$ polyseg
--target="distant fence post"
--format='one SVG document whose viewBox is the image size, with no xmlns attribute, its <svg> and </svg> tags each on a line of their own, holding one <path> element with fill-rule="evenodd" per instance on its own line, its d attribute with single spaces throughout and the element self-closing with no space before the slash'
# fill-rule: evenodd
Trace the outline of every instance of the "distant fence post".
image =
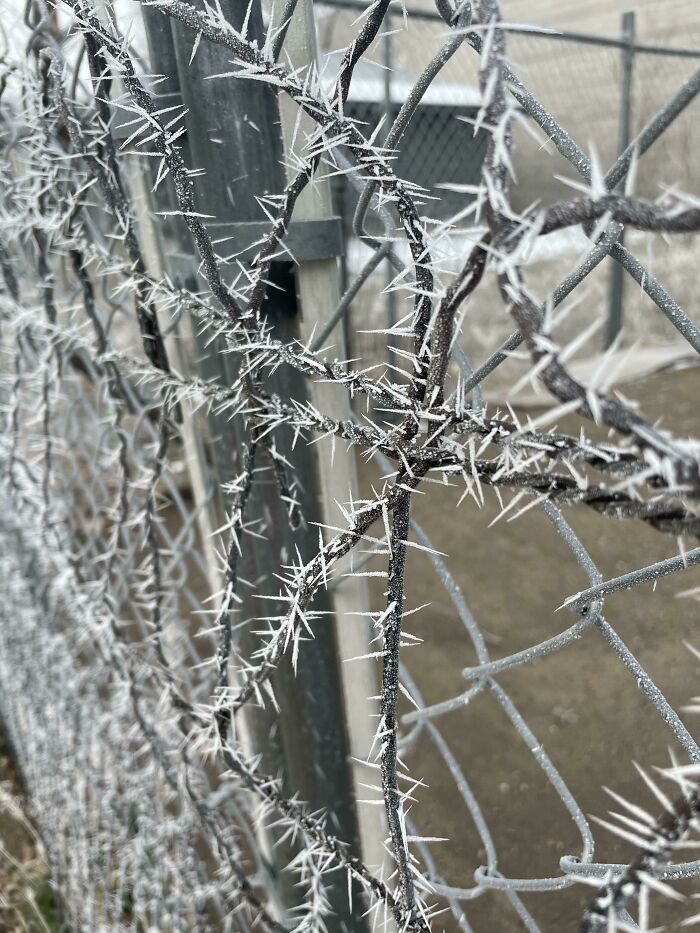
<svg viewBox="0 0 700 933">
<path fill-rule="evenodd" d="M 635 12 L 625 12 L 621 18 L 621 38 L 625 44 L 622 49 L 622 63 L 618 151 L 623 152 L 630 143 L 633 70 L 635 53 L 634 43 L 635 39 Z M 612 262 L 609 290 L 609 304 L 608 325 L 606 337 L 606 349 L 614 342 L 620 332 L 622 326 L 623 312 L 624 271 L 619 262 Z M 619 238 L 619 244 L 624 244 L 624 229 Z"/>
<path fill-rule="evenodd" d="M 394 119 L 395 113 L 392 88 L 393 62 L 392 24 L 391 11 L 388 11 L 385 21 L 385 29 L 382 39 L 382 55 L 384 70 L 383 78 L 385 122 L 384 131 L 384 140 L 389 135 Z M 393 328 L 397 322 L 396 305 L 396 293 L 390 289 L 386 292 L 387 328 Z M 395 276 L 395 271 L 389 258 L 384 261 L 385 271 L 385 285 L 388 289 Z M 389 348 L 389 359 L 394 355 Z"/>
</svg>

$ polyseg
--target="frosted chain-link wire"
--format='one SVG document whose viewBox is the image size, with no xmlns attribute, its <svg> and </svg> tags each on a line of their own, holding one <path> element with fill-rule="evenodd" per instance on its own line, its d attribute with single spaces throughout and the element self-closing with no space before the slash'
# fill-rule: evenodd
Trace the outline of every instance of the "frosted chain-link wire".
<svg viewBox="0 0 700 933">
<path fill-rule="evenodd" d="M 597 862 L 590 823 L 566 780 L 497 677 L 564 649 L 597 630 L 691 761 L 700 762 L 700 750 L 676 712 L 602 612 L 605 597 L 699 562 L 699 548 L 606 581 L 561 511 L 580 503 L 608 518 L 632 517 L 670 535 L 699 535 L 695 507 L 700 488 L 697 442 L 669 436 L 591 386 L 574 399 L 569 374 L 544 320 L 608 256 L 621 263 L 693 349 L 700 349 L 697 326 L 661 283 L 616 241 L 622 226 L 603 209 L 604 225 L 585 229 L 595 245 L 546 302 L 542 321 L 533 304 L 518 330 L 473 369 L 470 346 L 455 345 L 455 320 L 490 262 L 509 278 L 515 305 L 529 301 L 519 282 L 519 263 L 552 215 L 512 208 L 501 175 L 511 119 L 532 119 L 586 181 L 584 196 L 563 206 L 571 212 L 587 198 L 592 212 L 679 120 L 700 89 L 700 71 L 676 82 L 605 176 L 558 120 L 558 107 L 538 100 L 499 54 L 491 3 L 441 4 L 440 45 L 411 82 L 382 139 L 399 153 L 395 160 L 374 138 L 375 109 L 361 110 L 351 82 L 363 79 L 350 43 L 331 82 L 284 68 L 281 36 L 271 33 L 264 48 L 238 33 L 215 12 L 169 1 L 154 6 L 192 31 L 193 43 L 218 42 L 233 52 L 239 74 L 278 87 L 317 123 L 296 181 L 266 207 L 273 218 L 256 263 L 233 283 L 196 207 L 197 177 L 184 165 L 177 142 L 182 112 L 159 111 L 128 43 L 83 0 L 70 0 L 59 8 L 74 19 L 75 36 L 56 35 L 43 3 L 27 5 L 30 56 L 3 67 L 2 201 L 0 205 L 2 400 L 0 551 L 5 585 L 0 616 L 0 714 L 45 845 L 66 919 L 77 930 L 120 929 L 131 923 L 158 930 L 320 930 L 331 921 L 327 893 L 340 874 L 356 884 L 378 927 L 388 918 L 408 931 L 438 929 L 443 905 L 467 932 L 469 904 L 488 892 L 501 892 L 528 931 L 540 928 L 520 894 L 567 889 L 583 876 L 603 880 L 623 874 L 627 866 Z M 272 704 L 270 680 L 287 655 L 303 652 L 305 639 L 322 621 L 310 607 L 317 592 L 344 586 L 337 568 L 348 553 L 358 574 L 381 558 L 387 566 L 388 605 L 372 616 L 378 638 L 366 648 L 384 664 L 377 762 L 391 834 L 386 850 L 397 871 L 386 879 L 332 832 L 326 816 L 309 812 L 287 787 L 247 758 L 230 723 L 244 706 Z M 559 634 L 509 656 L 492 659 L 483 632 L 438 548 L 410 513 L 411 495 L 433 475 L 458 479 L 477 501 L 484 485 L 528 495 L 544 511 L 591 584 L 564 604 L 584 614 Z M 258 647 L 231 635 L 239 582 L 230 555 L 270 529 L 246 519 L 247 491 L 270 473 L 292 515 L 294 467 L 275 452 L 274 437 L 289 431 L 304 439 L 330 434 L 376 460 L 386 477 L 367 500 L 346 503 L 347 529 L 322 529 L 318 554 L 273 567 L 284 611 L 263 619 Z M 495 832 L 439 722 L 486 695 L 495 700 L 569 814 L 580 839 L 580 851 L 561 856 L 557 876 L 512 878 L 501 873 Z M 346 179 L 358 196 L 353 232 L 370 250 L 312 345 L 277 342 L 259 315 L 266 290 L 265 262 L 278 256 L 295 202 L 321 160 Z M 120 155 L 83 81 L 65 81 L 77 45 L 119 78 L 124 91 L 102 86 L 134 120 L 135 148 L 146 152 L 160 184 L 173 184 L 178 213 L 190 229 L 208 291 L 190 292 L 152 274 L 141 253 L 124 168 L 138 154 Z M 461 231 L 449 198 L 436 205 L 403 167 L 435 149 L 435 135 L 411 151 L 408 134 L 440 88 L 441 72 L 469 55 L 483 82 L 474 117 L 482 136 L 476 184 L 464 185 L 466 215 L 477 221 L 456 270 L 447 263 L 444 244 Z M 401 657 L 405 552 L 431 563 L 477 656 L 460 694 L 428 705 Z M 214 592 L 199 523 L 210 500 L 194 501 L 182 422 L 199 410 L 243 423 L 252 446 L 231 465 L 225 593 Z M 420 806 L 409 809 L 401 755 L 427 739 L 434 748 L 479 836 L 487 862 L 459 885 L 439 874 L 433 840 L 422 838 Z M 580 437 L 533 429 L 485 408 L 480 385 L 523 342 L 532 355 L 533 379 L 553 369 L 547 386 L 562 409 L 581 418 Z M 386 260 L 395 274 L 390 287 L 414 306 L 381 335 L 393 344 L 392 366 L 379 374 L 364 360 L 340 363 L 325 349 L 336 325 L 353 315 L 363 286 Z M 233 386 L 199 379 L 171 368 L 159 328 L 185 315 L 243 362 Z M 268 373 L 283 365 L 373 404 L 349 422 L 335 420 L 305 400 L 271 397 L 264 388 Z M 266 823 L 300 840 L 286 871 L 303 892 L 297 912 L 281 918 L 271 895 L 273 870 L 258 831 Z M 661 203 L 624 199 L 626 225 L 646 229 L 696 223 L 693 201 L 676 195 Z M 394 20 L 381 1 L 355 27 L 362 53 Z M 700 860 L 660 865 L 658 878 L 676 880 L 700 875 Z M 615 433 L 615 444 L 584 437 L 586 421 L 605 422 Z M 411 696 L 416 709 L 396 714 L 400 691 Z M 255 468 L 256 444 L 270 461 Z"/>
</svg>

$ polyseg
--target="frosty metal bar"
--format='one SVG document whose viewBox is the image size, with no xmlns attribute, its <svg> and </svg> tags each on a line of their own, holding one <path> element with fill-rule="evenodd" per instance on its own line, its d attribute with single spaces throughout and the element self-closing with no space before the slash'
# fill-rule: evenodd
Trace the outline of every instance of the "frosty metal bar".
<svg viewBox="0 0 700 933">
<path fill-rule="evenodd" d="M 622 78 L 620 90 L 619 141 L 619 149 L 623 154 L 629 148 L 632 99 L 632 87 L 635 52 L 633 47 L 635 32 L 635 13 L 626 11 L 621 17 L 621 35 L 625 45 L 622 49 Z M 620 263 L 613 263 L 611 270 L 606 346 L 607 348 L 616 340 L 622 326 L 624 280 Z M 624 230 L 621 230 L 617 241 L 620 246 L 624 246 Z"/>
<path fill-rule="evenodd" d="M 645 567 L 602 582 L 567 598 L 560 608 L 579 610 L 586 609 L 592 601 L 602 598 L 622 590 L 626 590 L 638 585 L 654 582 L 664 576 L 683 570 L 700 563 L 700 546 L 675 557 L 655 563 Z"/>
<path fill-rule="evenodd" d="M 623 49 L 629 44 L 623 39 L 574 31 L 504 22 L 500 27 L 509 34 L 530 36 Z M 671 57 L 692 58 L 700 58 L 700 49 L 634 42 L 632 46 L 634 51 Z M 409 18 L 445 23 L 443 17 L 434 10 L 400 2 L 400 0 L 391 0 L 397 14 L 404 10 Z M 361 10 L 366 10 L 367 4 L 362 0 L 317 0 L 318 5 Z"/>
</svg>

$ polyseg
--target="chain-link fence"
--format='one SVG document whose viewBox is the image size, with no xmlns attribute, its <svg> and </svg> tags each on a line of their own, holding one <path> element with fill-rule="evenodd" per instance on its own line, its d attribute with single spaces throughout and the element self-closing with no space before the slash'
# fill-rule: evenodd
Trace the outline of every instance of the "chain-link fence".
<svg viewBox="0 0 700 933">
<path fill-rule="evenodd" d="M 599 36 L 512 25 L 509 29 L 509 56 L 521 78 L 556 120 L 566 127 L 601 167 L 608 166 L 697 67 L 700 52 L 689 47 L 652 45 L 625 33 L 624 16 L 619 36 Z M 395 155 L 397 174 L 418 185 L 425 194 L 425 211 L 440 232 L 440 258 L 446 268 L 455 271 L 466 242 L 478 240 L 478 231 L 467 234 L 474 221 L 473 202 L 485 149 L 485 133 L 479 125 L 478 59 L 463 48 L 451 52 L 420 102 Z M 413 84 L 446 42 L 446 24 L 430 6 L 413 6 L 407 15 L 391 7 L 381 37 L 361 65 L 349 97 L 348 113 L 363 121 L 368 135 L 378 130 L 377 138 L 381 143 Z M 661 364 L 683 352 L 674 331 L 632 285 L 615 288 L 607 265 L 587 281 L 588 299 L 601 318 L 601 327 L 582 349 L 582 355 L 593 356 L 610 342 L 611 317 L 626 322 L 618 344 L 627 347 L 642 335 L 649 343 L 669 345 Z M 547 204 L 571 196 L 576 174 L 544 134 L 534 132 L 531 121 L 515 119 L 514 130 L 512 202 L 522 211 L 534 203 Z M 655 197 L 665 189 L 694 190 L 694 154 L 698 146 L 698 122 L 692 109 L 673 124 L 663 142 L 639 163 L 633 175 L 633 190 L 643 197 Z M 387 347 L 375 333 L 386 320 L 396 321 L 402 314 L 390 287 L 395 275 L 386 263 L 370 277 L 357 299 L 353 316 L 352 345 L 358 354 L 387 361 Z M 540 243 L 531 257 L 531 281 L 541 301 L 586 250 L 586 238 L 564 231 Z M 694 285 L 687 259 L 693 248 L 692 240 L 669 247 L 658 239 L 636 233 L 635 251 L 643 254 L 648 269 L 662 280 L 674 277 L 677 299 L 683 307 L 692 306 Z M 353 222 L 358 197 L 352 185 L 338 179 L 335 202 L 348 234 L 347 278 L 350 282 L 370 253 L 360 239 L 361 226 Z M 320 6 L 319 36 L 324 49 L 342 46 L 362 8 L 357 1 L 341 2 Z M 478 358 L 508 332 L 497 321 L 495 296 L 470 312 L 477 336 L 470 335 L 471 350 Z M 700 37 L 692 31 L 679 38 L 682 46 L 699 45 Z M 330 74 L 338 55 L 331 53 L 327 59 Z M 493 389 L 503 399 L 506 384 Z M 367 231 L 377 236 L 377 220 Z"/>
<path fill-rule="evenodd" d="M 442 9 L 442 22 L 375 3 L 363 16 L 317 8 L 322 46 L 347 48 L 314 68 L 314 6 L 302 0 L 275 11 L 232 1 L 216 12 L 171 1 L 144 8 L 135 39 L 123 12 L 71 0 L 57 8 L 35 0 L 12 25 L 18 49 L 2 72 L 0 262 L 2 274 L 0 714 L 48 860 L 64 925 L 70 930 L 465 931 L 650 929 L 649 899 L 670 883 L 694 893 L 700 865 L 690 847 L 700 805 L 696 776 L 700 748 L 679 710 L 696 689 L 694 601 L 671 599 L 676 572 L 691 596 L 700 556 L 697 368 L 638 386 L 641 408 L 608 391 L 613 374 L 604 367 L 577 377 L 576 354 L 596 337 L 592 277 L 612 257 L 640 279 L 657 318 L 700 352 L 700 331 L 681 301 L 700 219 L 694 200 L 675 194 L 660 202 L 615 194 L 639 157 L 638 190 L 652 195 L 654 181 L 692 187 L 692 165 L 654 155 L 690 117 L 700 78 L 684 56 L 645 123 L 630 123 L 631 147 L 618 157 L 620 49 L 563 40 L 502 29 L 494 0 Z M 672 238 L 674 298 L 619 242 L 621 226 Z M 659 765 L 672 742 L 671 792 L 652 786 L 665 816 L 648 815 L 630 762 Z M 516 408 L 538 384 L 554 405 L 536 414 L 487 406 L 483 394 L 500 375 Z M 361 218 L 364 241 L 341 248 L 328 184 Z M 589 815 L 604 811 L 602 784 L 615 790 L 622 838 L 607 843 Z M 389 257 L 394 302 L 388 327 L 371 282 Z M 653 921 L 671 923 L 693 911 L 662 900 Z M 570 190 L 551 179 L 565 159 L 585 190 Z M 556 157 L 526 141 L 525 120 L 556 147 Z M 380 69 L 379 33 L 401 27 Z M 389 84 L 391 120 L 374 133 Z M 349 364 L 337 330 L 343 321 L 352 339 Z M 600 171 L 581 143 L 593 131 Z M 512 128 L 516 182 L 506 184 Z M 602 78 L 585 89 L 576 68 L 585 70 Z M 548 297 L 541 308 L 520 277 Z M 379 339 L 390 365 L 376 369 Z M 555 81 L 546 49 L 560 58 Z M 571 272 L 583 241 L 587 258 Z"/>
</svg>

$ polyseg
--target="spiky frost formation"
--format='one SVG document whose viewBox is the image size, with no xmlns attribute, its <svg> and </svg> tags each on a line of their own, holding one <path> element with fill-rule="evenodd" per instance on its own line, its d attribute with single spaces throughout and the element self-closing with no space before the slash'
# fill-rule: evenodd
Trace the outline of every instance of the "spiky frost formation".
<svg viewBox="0 0 700 933">
<path fill-rule="evenodd" d="M 555 309 L 608 252 L 633 273 L 690 344 L 700 351 L 699 329 L 616 241 L 621 225 L 670 235 L 700 230 L 698 204 L 678 194 L 650 203 L 615 190 L 636 161 L 699 92 L 699 76 L 690 79 L 604 177 L 513 73 L 497 0 L 437 5 L 447 30 L 445 44 L 416 81 L 382 146 L 344 111 L 355 67 L 387 25 L 388 2 L 371 3 L 345 52 L 329 94 L 314 69 L 286 65 L 284 39 L 294 3 L 262 38 L 234 29 L 217 8 L 164 0 L 149 5 L 191 32 L 194 56 L 203 42 L 222 46 L 231 56 L 231 69 L 217 81 L 261 80 L 289 98 L 314 124 L 283 190 L 262 205 L 270 225 L 251 264 L 227 260 L 197 204 L 197 166 L 187 165 L 182 144 L 188 118 L 181 106 L 161 106 L 153 77 L 143 73 L 128 37 L 86 0 L 28 6 L 29 55 L 3 64 L 0 217 L 1 324 L 0 559 L 5 585 L 0 620 L 0 715 L 17 757 L 67 920 L 73 929 L 317 931 L 332 927 L 334 894 L 347 884 L 351 916 L 410 933 L 440 928 L 444 905 L 467 931 L 466 904 L 485 890 L 502 890 L 528 930 L 538 929 L 519 892 L 558 890 L 585 873 L 600 880 L 610 868 L 596 863 L 590 825 L 563 778 L 496 677 L 499 673 L 564 648 L 595 626 L 694 763 L 700 752 L 681 720 L 602 613 L 606 596 L 700 562 L 700 547 L 606 581 L 561 513 L 567 505 L 583 505 L 605 518 L 632 518 L 679 540 L 699 538 L 700 444 L 653 426 L 630 404 L 576 381 L 566 363 L 574 347 L 557 346 Z M 366 651 L 381 664 L 371 803 L 385 813 L 387 870 L 367 863 L 353 842 L 337 838 L 334 812 L 316 812 L 244 742 L 262 707 L 277 730 L 281 669 L 299 664 L 310 638 L 327 622 L 323 600 L 374 556 L 385 560 L 386 603 L 370 616 L 375 638 Z M 496 660 L 439 552 L 411 515 L 412 498 L 435 482 L 458 484 L 477 508 L 491 486 L 509 519 L 534 506 L 543 509 L 588 577 L 589 586 L 564 602 L 581 615 L 568 629 L 540 644 Z M 437 723 L 487 692 L 525 743 L 575 823 L 582 845 L 553 878 L 505 878 L 489 824 Z M 434 256 L 450 227 L 433 222 L 421 191 L 396 175 L 394 154 L 425 93 L 451 56 L 478 52 L 481 102 L 477 125 L 488 133 L 487 152 L 472 208 L 479 235 L 448 281 Z M 378 216 L 385 235 L 364 237 L 375 252 L 316 338 L 279 340 L 263 314 L 272 262 L 281 259 L 296 204 L 324 168 L 345 176 L 361 193 L 355 228 L 364 235 L 366 214 Z M 414 555 L 433 564 L 477 653 L 464 692 L 427 707 L 401 658 L 416 639 L 407 628 L 406 573 Z M 420 823 L 420 778 L 410 775 L 401 758 L 421 734 L 432 741 L 480 835 L 487 863 L 459 886 L 442 878 Z M 292 544 L 313 521 L 302 513 L 299 450 L 326 436 L 382 466 L 383 479 L 366 499 L 349 490 L 342 528 L 320 523 L 311 554 L 293 546 L 273 550 L 280 514 Z M 334 357 L 325 344 L 367 275 L 387 258 L 410 310 L 385 337 L 402 341 L 386 370 Z M 654 888 L 697 818 L 697 793 L 693 788 L 656 824 L 637 808 L 633 833 L 644 841 L 643 854 L 606 884 L 584 918 L 585 929 L 624 920 L 625 905 Z M 544 131 L 586 181 L 579 197 L 519 214 L 510 202 L 513 102 Z M 527 290 L 521 260 L 539 236 L 581 224 L 596 241 L 590 256 L 541 307 Z M 555 407 L 533 423 L 482 405 L 479 384 L 522 343 L 533 363 L 529 378 L 548 388 Z M 133 172 L 149 172 L 156 200 L 167 189 L 170 209 L 157 212 L 164 238 L 189 234 L 202 289 L 182 287 L 154 264 L 134 193 Z M 461 349 L 461 312 L 492 273 L 518 331 L 475 372 Z M 229 381 L 178 371 L 169 348 L 180 321 L 236 365 Z M 198 434 L 231 423 L 240 442 L 236 458 L 222 444 L 223 486 L 192 503 Z M 280 397 L 270 385 L 281 367 L 356 404 L 338 419 L 315 397 Z M 580 433 L 568 436 L 552 427 L 564 415 L 580 418 Z M 125 118 L 129 137 L 119 146 L 112 135 L 115 111 Z M 218 492 L 226 508 L 218 529 L 206 523 Z M 291 909 L 280 908 L 280 889 L 298 891 Z M 610 429 L 605 442 L 588 435 L 588 425 Z M 258 541 L 269 542 L 268 566 L 260 566 Z M 401 715 L 402 696 L 417 708 Z M 407 247 L 403 263 L 396 233 Z"/>
</svg>

